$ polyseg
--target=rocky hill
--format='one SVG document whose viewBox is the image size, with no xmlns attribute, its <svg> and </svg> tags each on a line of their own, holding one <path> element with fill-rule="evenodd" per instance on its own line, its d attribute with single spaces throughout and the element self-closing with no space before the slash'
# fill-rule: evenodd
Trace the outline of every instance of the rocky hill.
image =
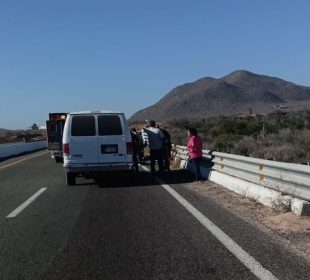
<svg viewBox="0 0 310 280">
<path fill-rule="evenodd" d="M 194 82 L 184 84 L 173 89 L 155 104 L 137 112 L 130 118 L 130 122 L 142 121 L 152 119 L 164 121 L 184 118 L 191 119 L 197 119 L 222 115 L 238 115 L 264 113 L 270 112 L 276 109 L 287 110 L 298 110 L 310 106 L 310 87 L 301 86 L 275 77 L 255 74 L 244 70 L 239 70 L 233 72 L 228 75 L 218 79 L 208 77 L 202 78 Z"/>
<path fill-rule="evenodd" d="M 13 130 L 3 129 L 5 128 L 0 128 L 0 138 L 2 136 L 6 136 L 8 134 L 13 132 Z"/>
<path fill-rule="evenodd" d="M 0 128 L 0 144 L 12 143 L 16 142 L 27 141 L 37 141 L 46 140 L 45 130 L 12 130 Z"/>
</svg>

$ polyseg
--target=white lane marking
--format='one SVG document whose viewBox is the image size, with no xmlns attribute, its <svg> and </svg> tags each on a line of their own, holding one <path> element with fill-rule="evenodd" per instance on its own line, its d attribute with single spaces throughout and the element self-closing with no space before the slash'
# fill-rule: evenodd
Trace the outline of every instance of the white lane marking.
<svg viewBox="0 0 310 280">
<path fill-rule="evenodd" d="M 31 156 L 28 157 L 17 161 L 10 164 L 5 165 L 0 167 L 0 170 L 11 166 L 15 165 L 19 163 L 35 157 L 37 157 L 45 154 L 49 152 L 47 151 L 45 151 L 45 152 Z"/>
<path fill-rule="evenodd" d="M 189 212 L 208 230 L 237 258 L 258 278 L 262 280 L 278 280 L 271 272 L 266 269 L 257 261 L 249 254 L 243 249 L 226 234 L 218 227 L 198 210 L 185 199 L 175 191 L 168 185 L 163 182 L 157 177 L 155 177 L 155 180 L 171 195 Z M 144 166 L 140 166 L 146 171 L 149 172 L 149 169 Z"/>
<path fill-rule="evenodd" d="M 8 218 L 13 218 L 15 217 L 21 212 L 28 206 L 40 195 L 48 188 L 42 188 L 33 195 L 29 198 L 17 208 L 6 217 Z"/>
</svg>

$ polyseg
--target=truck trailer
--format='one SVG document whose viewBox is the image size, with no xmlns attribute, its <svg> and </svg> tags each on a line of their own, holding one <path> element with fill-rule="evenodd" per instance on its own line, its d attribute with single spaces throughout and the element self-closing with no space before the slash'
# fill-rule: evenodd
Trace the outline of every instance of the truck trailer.
<svg viewBox="0 0 310 280">
<path fill-rule="evenodd" d="M 62 163 L 63 161 L 63 150 L 62 143 L 63 131 L 65 123 L 67 117 L 67 113 L 49 113 L 49 120 L 46 121 L 46 129 L 48 146 L 48 150 L 50 150 L 51 156 L 53 158 L 54 158 L 56 163 Z"/>
</svg>

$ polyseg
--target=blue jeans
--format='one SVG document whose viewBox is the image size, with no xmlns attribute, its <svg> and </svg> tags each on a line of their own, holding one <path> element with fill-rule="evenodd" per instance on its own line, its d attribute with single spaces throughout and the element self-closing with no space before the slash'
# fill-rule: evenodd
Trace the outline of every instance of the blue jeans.
<svg viewBox="0 0 310 280">
<path fill-rule="evenodd" d="M 195 175 L 195 179 L 197 180 L 201 180 L 202 178 L 200 170 L 200 167 L 201 157 L 197 158 L 191 158 L 190 161 L 194 166 Z"/>
</svg>

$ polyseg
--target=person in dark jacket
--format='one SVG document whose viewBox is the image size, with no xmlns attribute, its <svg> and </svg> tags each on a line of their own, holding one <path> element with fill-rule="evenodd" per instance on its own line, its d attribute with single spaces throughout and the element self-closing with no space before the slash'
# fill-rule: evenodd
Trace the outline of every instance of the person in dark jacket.
<svg viewBox="0 0 310 280">
<path fill-rule="evenodd" d="M 134 168 L 137 173 L 139 169 L 138 162 L 138 153 L 139 149 L 140 141 L 139 137 L 136 134 L 136 129 L 134 128 L 133 127 L 130 131 L 132 139 L 133 151 L 133 158 Z"/>
<path fill-rule="evenodd" d="M 159 125 L 156 126 L 160 129 L 164 136 L 163 154 L 164 164 L 164 169 L 168 171 L 170 171 L 170 166 L 171 150 L 172 146 L 171 141 L 171 136 L 169 132 L 165 129 L 164 128 L 160 128 Z"/>
<path fill-rule="evenodd" d="M 137 131 L 136 134 L 137 135 L 139 139 L 138 154 L 139 163 L 142 164 L 143 164 L 145 160 L 144 151 L 144 147 L 142 133 L 141 131 Z"/>
</svg>

